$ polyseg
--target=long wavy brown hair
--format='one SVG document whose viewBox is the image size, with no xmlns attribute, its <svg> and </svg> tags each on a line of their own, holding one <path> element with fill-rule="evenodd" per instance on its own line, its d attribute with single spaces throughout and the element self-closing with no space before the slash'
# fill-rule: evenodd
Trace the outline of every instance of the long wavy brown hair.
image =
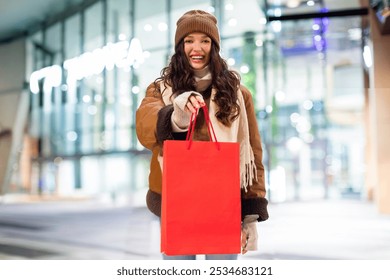
<svg viewBox="0 0 390 280">
<path fill-rule="evenodd" d="M 237 102 L 237 91 L 240 85 L 240 75 L 235 71 L 229 70 L 226 61 L 220 56 L 218 45 L 213 42 L 211 47 L 209 68 L 212 76 L 212 87 L 216 89 L 216 93 L 214 101 L 218 105 L 218 110 L 215 116 L 220 122 L 229 127 L 238 116 L 240 112 L 240 108 Z M 172 56 L 168 65 L 162 69 L 160 74 L 161 76 L 154 81 L 156 88 L 159 88 L 158 83 L 163 81 L 166 86 L 170 86 L 172 88 L 172 92 L 180 94 L 187 91 L 194 90 L 195 92 L 195 83 L 194 72 L 190 65 L 184 52 L 184 41 L 182 40 L 175 48 L 175 52 Z"/>
</svg>

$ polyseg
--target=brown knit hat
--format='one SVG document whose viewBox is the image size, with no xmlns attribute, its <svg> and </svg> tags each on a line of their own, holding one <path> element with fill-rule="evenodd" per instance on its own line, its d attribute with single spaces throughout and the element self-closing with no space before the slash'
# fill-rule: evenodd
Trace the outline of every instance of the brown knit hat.
<svg viewBox="0 0 390 280">
<path fill-rule="evenodd" d="M 207 34 L 216 44 L 219 49 L 220 41 L 219 33 L 217 25 L 217 20 L 215 16 L 207 12 L 200 10 L 192 10 L 185 13 L 177 22 L 177 27 L 175 37 L 175 46 L 179 44 L 179 43 L 184 37 L 193 32 L 201 32 Z"/>
</svg>

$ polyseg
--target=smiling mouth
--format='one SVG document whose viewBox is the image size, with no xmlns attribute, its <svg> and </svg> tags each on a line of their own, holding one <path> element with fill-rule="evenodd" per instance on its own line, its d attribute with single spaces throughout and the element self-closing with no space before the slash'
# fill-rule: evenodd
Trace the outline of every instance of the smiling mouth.
<svg viewBox="0 0 390 280">
<path fill-rule="evenodd" d="M 201 62 L 204 58 L 204 56 L 191 56 L 191 59 L 195 62 Z"/>
</svg>

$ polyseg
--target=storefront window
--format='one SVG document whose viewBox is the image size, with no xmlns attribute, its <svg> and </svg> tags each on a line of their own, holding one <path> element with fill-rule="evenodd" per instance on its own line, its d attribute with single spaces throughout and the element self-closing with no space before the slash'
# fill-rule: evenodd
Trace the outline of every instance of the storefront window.
<svg viewBox="0 0 390 280">
<path fill-rule="evenodd" d="M 269 158 L 266 162 L 270 175 L 270 196 L 276 201 L 357 195 L 362 191 L 363 181 L 363 130 L 362 123 L 364 86 L 363 85 L 363 67 L 361 59 L 360 17 L 356 18 L 318 19 L 269 23 L 268 27 L 271 40 L 267 41 L 265 50 L 267 59 L 265 76 L 268 90 L 265 92 L 272 98 L 261 114 L 266 125 L 264 129 L 266 150 Z M 356 139 L 356 144 L 347 143 L 348 139 Z"/>
<path fill-rule="evenodd" d="M 109 193 L 126 188 L 139 172 L 147 168 L 147 160 L 141 159 L 141 166 L 129 159 L 132 152 L 146 151 L 137 140 L 135 132 L 135 113 L 149 84 L 157 78 L 172 54 L 177 19 L 190 9 L 202 9 L 213 13 L 218 19 L 221 38 L 221 53 L 231 68 L 239 72 L 244 85 L 252 92 L 263 143 L 267 185 L 271 202 L 359 194 L 363 185 L 363 95 L 363 68 L 361 56 L 361 17 L 308 19 L 267 22 L 262 1 L 249 0 L 243 5 L 238 0 L 210 1 L 173 0 L 169 1 L 142 0 L 108 0 L 99 1 L 69 18 L 31 36 L 32 48 L 31 67 L 34 71 L 54 65 L 60 70 L 61 84 L 54 83 L 49 77 L 39 77 L 32 90 L 30 134 L 39 139 L 40 156 L 46 164 L 36 165 L 39 172 L 36 186 L 49 191 L 58 190 L 68 193 L 77 188 L 84 188 L 85 193 L 103 191 L 105 183 L 93 189 L 97 182 L 86 175 L 91 171 L 101 173 L 108 165 L 123 168 L 124 175 L 116 180 L 114 186 L 104 190 Z M 280 11 L 273 0 L 270 12 L 283 14 L 310 11 L 319 8 L 310 6 Z M 73 179 L 61 179 L 60 184 L 53 188 L 57 174 L 62 172 Z M 112 157 L 108 155 L 121 152 L 124 156 Z M 145 172 L 142 183 L 143 187 L 147 185 Z M 125 174 L 127 169 L 136 173 Z M 355 139 L 353 144 L 348 139 Z"/>
</svg>

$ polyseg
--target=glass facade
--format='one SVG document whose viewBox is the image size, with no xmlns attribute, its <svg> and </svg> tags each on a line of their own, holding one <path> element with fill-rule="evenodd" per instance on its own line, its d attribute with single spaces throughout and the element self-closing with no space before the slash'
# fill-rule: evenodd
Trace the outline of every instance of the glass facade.
<svg viewBox="0 0 390 280">
<path fill-rule="evenodd" d="M 276 1 L 248 0 L 243 4 L 237 0 L 191 1 L 187 0 L 103 0 L 96 3 L 30 36 L 28 42 L 31 52 L 29 57 L 31 100 L 29 134 L 32 142 L 36 143 L 36 156 L 32 163 L 32 182 L 30 188 L 32 193 L 68 195 L 102 195 L 110 199 L 126 194 L 146 190 L 149 168 L 149 153 L 138 143 L 135 132 L 135 111 L 143 97 L 147 86 L 158 77 L 172 53 L 176 21 L 186 11 L 192 9 L 205 9 L 218 17 L 222 44 L 221 53 L 231 67 L 241 73 L 243 83 L 253 92 L 264 149 L 264 163 L 267 175 L 269 201 L 281 202 L 290 200 L 362 195 L 364 183 L 364 145 L 365 133 L 363 125 L 364 101 L 364 67 L 362 57 L 363 28 L 361 16 L 304 19 L 280 21 L 267 21 L 268 15 L 310 12 L 322 9 L 318 1 L 307 1 L 295 10 L 290 7 L 277 8 Z M 344 1 L 350 3 L 347 8 L 355 8 L 353 1 Z"/>
</svg>

